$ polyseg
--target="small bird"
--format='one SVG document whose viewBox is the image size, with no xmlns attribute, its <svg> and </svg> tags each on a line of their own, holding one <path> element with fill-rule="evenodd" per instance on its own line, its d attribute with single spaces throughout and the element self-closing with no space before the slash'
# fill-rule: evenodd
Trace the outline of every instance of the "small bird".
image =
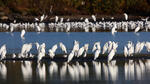
<svg viewBox="0 0 150 84">
<path fill-rule="evenodd" d="M 24 40 L 25 38 L 24 39 L 25 32 L 24 28 L 21 32 L 21 36 L 20 34 L 21 38 L 22 39 Z"/>
<path fill-rule="evenodd" d="M 125 13 L 124 12 L 125 20 L 128 20 L 128 15 Z"/>
<path fill-rule="evenodd" d="M 69 63 L 73 58 L 74 56 L 74 51 L 73 51 L 69 54 L 67 62 Z"/>
<path fill-rule="evenodd" d="M 65 54 L 67 54 L 67 50 L 65 45 L 61 42 L 60 41 L 59 45 L 63 52 L 65 52 Z"/>
<path fill-rule="evenodd" d="M 136 27 L 134 32 L 137 33 L 140 29 L 139 25 L 137 28 Z"/>
<path fill-rule="evenodd" d="M 124 56 L 127 57 L 128 55 L 128 50 L 126 46 L 124 46 Z"/>
<path fill-rule="evenodd" d="M 117 28 L 116 24 L 115 24 L 111 31 L 112 35 L 116 34 L 114 33 L 117 32 L 116 29 Z"/>
<path fill-rule="evenodd" d="M 95 52 L 94 59 L 95 60 L 98 58 L 101 51 L 102 50 L 97 49 Z"/>
<path fill-rule="evenodd" d="M 79 49 L 77 57 L 81 56 L 83 54 L 84 50 L 84 46 Z"/>
<path fill-rule="evenodd" d="M 108 56 L 108 62 L 112 60 L 114 55 L 115 55 L 116 50 L 114 49 L 112 49 Z"/>
<path fill-rule="evenodd" d="M 55 16 L 55 22 L 58 22 L 59 17 L 57 16 Z"/>
<path fill-rule="evenodd" d="M 95 15 L 93 15 L 91 16 L 94 21 L 96 21 L 96 19 Z"/>
</svg>

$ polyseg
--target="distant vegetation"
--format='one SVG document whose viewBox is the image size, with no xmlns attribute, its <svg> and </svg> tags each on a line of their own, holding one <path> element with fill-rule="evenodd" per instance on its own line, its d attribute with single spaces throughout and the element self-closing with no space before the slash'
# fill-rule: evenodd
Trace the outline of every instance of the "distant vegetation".
<svg viewBox="0 0 150 84">
<path fill-rule="evenodd" d="M 81 15 L 98 14 L 103 14 L 110 15 L 121 14 L 125 12 L 129 14 L 137 15 L 141 15 L 145 16 L 150 15 L 150 0 L 0 0 L 0 12 L 2 12 L 7 15 L 10 14 L 30 15 L 34 15 L 34 16 L 43 14 L 44 13 L 50 15 Z"/>
</svg>

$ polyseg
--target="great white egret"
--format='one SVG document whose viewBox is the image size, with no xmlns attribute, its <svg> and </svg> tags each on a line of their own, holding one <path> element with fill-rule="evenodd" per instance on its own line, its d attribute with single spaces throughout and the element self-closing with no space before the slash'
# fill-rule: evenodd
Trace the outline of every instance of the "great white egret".
<svg viewBox="0 0 150 84">
<path fill-rule="evenodd" d="M 94 56 L 94 60 L 95 60 L 99 57 L 101 50 L 97 49 L 95 52 Z"/>
<path fill-rule="evenodd" d="M 114 26 L 111 31 L 112 35 L 116 34 L 114 33 L 117 32 L 116 29 L 117 27 L 115 23 Z"/>
<path fill-rule="evenodd" d="M 57 16 L 55 16 L 55 22 L 58 22 L 59 17 Z"/>
<path fill-rule="evenodd" d="M 125 13 L 124 12 L 125 20 L 128 20 L 128 15 Z"/>
<path fill-rule="evenodd" d="M 140 29 L 139 25 L 138 27 L 136 27 L 134 32 L 137 33 Z"/>
<path fill-rule="evenodd" d="M 124 46 L 124 56 L 127 57 L 128 55 L 128 50 L 126 46 Z"/>
<path fill-rule="evenodd" d="M 96 19 L 95 15 L 93 15 L 91 16 L 94 21 L 96 21 Z"/>
<path fill-rule="evenodd" d="M 59 45 L 63 52 L 65 52 L 65 54 L 67 54 L 67 50 L 65 45 L 61 42 L 60 41 Z"/>
<path fill-rule="evenodd" d="M 24 39 L 25 32 L 24 28 L 21 32 L 21 36 L 20 34 L 21 38 L 22 39 L 24 40 L 25 38 Z"/>
<path fill-rule="evenodd" d="M 84 46 L 79 49 L 77 57 L 81 56 L 83 54 L 84 50 Z"/>
<path fill-rule="evenodd" d="M 103 47 L 102 55 L 103 54 L 108 50 L 108 42 L 106 42 Z"/>
<path fill-rule="evenodd" d="M 73 59 L 74 55 L 74 51 L 73 51 L 69 54 L 67 62 L 69 62 Z"/>
<path fill-rule="evenodd" d="M 49 50 L 49 55 L 52 59 L 55 55 L 56 49 L 58 48 L 56 43 L 55 45 L 52 45 L 54 46 L 50 49 Z"/>
</svg>

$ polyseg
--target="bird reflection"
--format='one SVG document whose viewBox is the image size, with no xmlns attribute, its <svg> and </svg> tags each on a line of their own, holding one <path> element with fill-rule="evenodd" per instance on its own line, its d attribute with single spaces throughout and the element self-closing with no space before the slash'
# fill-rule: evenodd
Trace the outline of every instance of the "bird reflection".
<svg viewBox="0 0 150 84">
<path fill-rule="evenodd" d="M 25 61 L 25 62 L 21 64 L 22 73 L 23 75 L 23 79 L 26 81 L 31 81 L 32 77 L 32 69 L 31 62 L 29 61 Z"/>
<path fill-rule="evenodd" d="M 39 77 L 41 82 L 45 82 L 46 80 L 46 71 L 45 64 L 41 65 L 43 64 L 38 63 L 36 70 L 36 73 L 38 77 Z"/>
<path fill-rule="evenodd" d="M 1 62 L 0 63 L 0 74 L 2 78 L 6 80 L 7 76 L 7 68 L 5 64 Z"/>
<path fill-rule="evenodd" d="M 146 60 L 145 62 L 142 60 L 132 61 L 134 60 L 129 60 L 129 61 L 125 63 L 124 67 L 125 75 L 125 80 L 136 80 L 134 79 L 139 80 L 143 80 L 145 78 L 146 72 L 147 71 L 149 71 L 150 69 L 149 70 L 150 62 L 149 60 Z"/>
<path fill-rule="evenodd" d="M 58 70 L 58 66 L 56 62 L 52 61 L 51 63 L 50 61 L 49 69 L 49 73 L 51 78 L 53 78 L 54 75 L 57 76 Z"/>
</svg>

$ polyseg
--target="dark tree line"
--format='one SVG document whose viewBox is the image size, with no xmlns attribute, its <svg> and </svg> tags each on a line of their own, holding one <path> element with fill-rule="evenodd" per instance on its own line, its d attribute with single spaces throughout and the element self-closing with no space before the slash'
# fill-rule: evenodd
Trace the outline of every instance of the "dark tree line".
<svg viewBox="0 0 150 84">
<path fill-rule="evenodd" d="M 106 14 L 110 15 L 121 14 L 125 12 L 130 14 L 137 15 L 150 15 L 150 0 L 0 0 L 0 12 L 5 12 L 5 14 L 9 14 L 14 13 L 24 15 L 37 15 L 45 13 L 45 14 L 54 15 L 81 15 L 98 14 Z"/>
</svg>

